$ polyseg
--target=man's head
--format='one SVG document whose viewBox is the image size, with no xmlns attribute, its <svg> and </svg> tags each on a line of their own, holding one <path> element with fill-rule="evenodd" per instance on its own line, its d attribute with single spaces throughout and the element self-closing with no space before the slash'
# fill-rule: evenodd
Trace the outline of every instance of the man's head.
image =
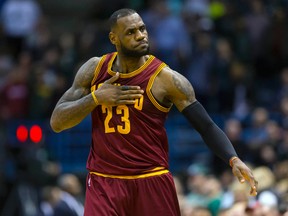
<svg viewBox="0 0 288 216">
<path fill-rule="evenodd" d="M 109 19 L 110 30 L 111 32 L 113 28 L 116 27 L 118 19 L 122 18 L 123 17 L 129 16 L 138 13 L 135 10 L 127 8 L 123 8 L 125 9 L 120 9 L 116 11 L 111 15 Z"/>
<path fill-rule="evenodd" d="M 132 9 L 121 9 L 114 12 L 111 16 L 109 20 L 110 24 L 110 30 L 109 37 L 112 44 L 114 44 L 119 54 L 125 55 L 129 57 L 140 57 L 149 53 L 148 34 L 146 30 L 146 27 L 142 19 L 136 11 Z"/>
<path fill-rule="evenodd" d="M 76 196 L 80 194 L 81 194 L 82 190 L 82 186 L 77 176 L 76 176 L 72 174 L 64 174 L 60 176 L 58 180 L 58 186 L 64 191 L 71 194 L 71 195 Z"/>
</svg>

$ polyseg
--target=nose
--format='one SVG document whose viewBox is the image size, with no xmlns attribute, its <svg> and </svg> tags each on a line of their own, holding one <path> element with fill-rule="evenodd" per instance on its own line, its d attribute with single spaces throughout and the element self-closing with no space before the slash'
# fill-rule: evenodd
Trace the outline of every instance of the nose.
<svg viewBox="0 0 288 216">
<path fill-rule="evenodd" d="M 140 31 L 141 30 L 137 30 L 136 35 L 136 40 L 141 40 L 145 38 L 145 33 Z"/>
</svg>

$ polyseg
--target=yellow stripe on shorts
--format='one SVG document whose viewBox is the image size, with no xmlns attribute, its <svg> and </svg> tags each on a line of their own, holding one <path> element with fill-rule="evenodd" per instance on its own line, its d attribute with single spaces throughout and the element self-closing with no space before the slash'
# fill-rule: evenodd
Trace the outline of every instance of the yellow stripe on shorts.
<svg viewBox="0 0 288 216">
<path fill-rule="evenodd" d="M 115 175 L 105 174 L 97 172 L 90 172 L 90 174 L 94 174 L 99 176 L 111 178 L 124 179 L 134 179 L 145 178 L 149 177 L 156 176 L 168 173 L 170 171 L 166 169 L 162 170 L 160 170 L 158 171 L 152 172 L 136 175 L 127 176 L 123 175 L 124 176 L 120 175 Z M 155 170 L 154 168 L 153 170 Z"/>
</svg>

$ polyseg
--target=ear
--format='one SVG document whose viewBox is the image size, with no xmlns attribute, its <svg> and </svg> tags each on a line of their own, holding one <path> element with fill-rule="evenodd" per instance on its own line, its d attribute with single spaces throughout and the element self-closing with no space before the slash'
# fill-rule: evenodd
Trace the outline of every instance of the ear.
<svg viewBox="0 0 288 216">
<path fill-rule="evenodd" d="M 114 45 L 118 44 L 117 43 L 117 38 L 114 32 L 109 32 L 109 36 L 110 42 Z"/>
</svg>

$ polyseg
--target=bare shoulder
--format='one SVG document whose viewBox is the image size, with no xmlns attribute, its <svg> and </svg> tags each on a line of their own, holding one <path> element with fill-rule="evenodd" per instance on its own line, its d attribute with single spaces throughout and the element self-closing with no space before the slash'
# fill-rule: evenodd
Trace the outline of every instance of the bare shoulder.
<svg viewBox="0 0 288 216">
<path fill-rule="evenodd" d="M 157 87 L 157 89 L 161 89 L 162 93 L 163 94 L 164 94 L 165 99 L 171 101 L 171 103 L 175 104 L 179 111 L 181 111 L 187 106 L 192 103 L 196 100 L 194 90 L 191 84 L 187 79 L 186 77 L 174 70 L 168 67 L 166 67 L 162 69 L 162 70 L 155 79 L 155 82 L 154 82 Z"/>
<path fill-rule="evenodd" d="M 94 76 L 95 70 L 100 60 L 100 58 L 98 57 L 92 57 L 83 64 L 79 69 L 76 74 L 74 81 L 73 86 L 78 87 L 76 86 L 86 87 L 90 87 L 91 82 Z"/>
</svg>

